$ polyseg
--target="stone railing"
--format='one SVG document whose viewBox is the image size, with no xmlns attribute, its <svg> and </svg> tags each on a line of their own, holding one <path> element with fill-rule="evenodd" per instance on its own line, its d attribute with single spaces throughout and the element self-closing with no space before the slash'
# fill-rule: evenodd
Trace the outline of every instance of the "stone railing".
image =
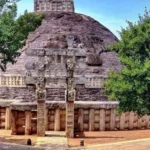
<svg viewBox="0 0 150 150">
<path fill-rule="evenodd" d="M 117 106 L 118 106 L 118 102 L 75 102 L 74 121 L 75 127 L 75 131 L 80 131 L 78 132 L 87 131 L 106 131 L 127 130 L 132 130 L 149 129 L 150 127 L 150 116 L 146 115 L 142 117 L 139 117 L 136 113 L 130 112 L 123 113 L 122 115 L 119 115 L 116 110 Z M 36 133 L 37 108 L 36 103 L 16 103 L 11 105 L 11 109 L 13 113 L 12 129 L 12 133 L 16 134 L 32 134 Z M 46 102 L 45 117 L 45 126 L 46 130 L 57 131 L 65 131 L 66 125 L 66 106 L 65 102 L 60 102 L 52 101 L 50 102 Z M 25 122 L 21 122 L 21 119 L 19 121 L 19 117 L 21 118 L 21 117 L 25 118 Z M 18 120 L 19 122 L 20 128 L 17 128 L 17 126 Z M 27 131 L 30 129 L 29 133 Z M 25 124 L 26 121 L 27 124 Z"/>
<path fill-rule="evenodd" d="M 17 76 L 10 75 L 8 76 L 0 76 L 0 85 L 1 87 L 5 86 L 10 87 L 26 87 L 25 81 L 25 77 Z"/>
<path fill-rule="evenodd" d="M 102 77 L 88 77 L 86 78 L 85 87 L 88 88 L 102 88 L 104 84 L 104 82 L 106 79 Z"/>
</svg>

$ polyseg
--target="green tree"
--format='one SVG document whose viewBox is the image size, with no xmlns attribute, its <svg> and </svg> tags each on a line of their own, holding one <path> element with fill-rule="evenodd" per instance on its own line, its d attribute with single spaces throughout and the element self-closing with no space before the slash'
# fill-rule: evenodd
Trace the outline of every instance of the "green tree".
<svg viewBox="0 0 150 150">
<path fill-rule="evenodd" d="M 24 46 L 26 40 L 29 33 L 33 31 L 39 26 L 40 26 L 44 15 L 39 13 L 28 13 L 26 10 L 24 14 L 16 19 L 17 12 L 17 8 L 16 4 L 14 4 L 6 10 L 4 10 L 0 16 L 0 58 L 1 62 L 0 64 L 0 68 L 4 71 L 6 70 L 6 66 L 8 62 L 13 63 L 17 62 L 15 60 L 15 58 L 20 55 L 19 54 L 17 51 Z"/>
<path fill-rule="evenodd" d="M 107 80 L 105 85 L 106 87 L 106 91 L 109 96 L 110 100 L 118 100 L 119 102 L 119 111 L 121 112 L 132 111 L 136 112 L 141 115 L 148 114 L 150 114 L 150 58 L 150 12 L 146 10 L 144 16 L 139 16 L 139 21 L 136 23 L 128 22 L 128 26 L 126 29 L 122 29 L 120 33 L 121 40 L 117 43 L 110 47 L 108 48 L 111 50 L 117 52 L 122 64 L 123 64 L 123 67 L 120 71 L 116 73 L 112 71 L 109 73 L 108 80 Z"/>
<path fill-rule="evenodd" d="M 0 12 L 4 9 L 6 9 L 8 7 L 11 7 L 11 5 L 19 1 L 20 0 L 0 0 Z M 5 6 L 6 6 L 6 7 L 5 7 Z"/>
</svg>

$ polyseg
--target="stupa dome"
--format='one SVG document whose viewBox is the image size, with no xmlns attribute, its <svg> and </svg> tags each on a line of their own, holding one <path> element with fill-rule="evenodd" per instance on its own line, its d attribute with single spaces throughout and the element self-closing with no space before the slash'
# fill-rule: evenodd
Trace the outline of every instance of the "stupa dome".
<svg viewBox="0 0 150 150">
<path fill-rule="evenodd" d="M 81 14 L 66 12 L 43 12 L 45 13 L 45 17 L 40 27 L 37 28 L 34 32 L 30 33 L 27 40 L 26 45 L 20 52 L 21 52 L 21 56 L 17 59 L 17 63 L 13 65 L 9 64 L 5 73 L 1 72 L 1 74 L 25 75 L 26 70 L 25 66 L 27 62 L 34 62 L 36 58 L 30 56 L 26 56 L 25 52 L 28 48 L 33 49 L 39 48 L 60 49 L 66 49 L 67 47 L 66 35 L 72 35 L 75 37 L 74 41 L 74 45 L 75 47 L 79 46 L 83 46 L 86 51 L 87 56 L 85 62 L 86 68 L 87 66 L 86 72 L 90 73 L 91 74 L 97 74 L 107 76 L 107 74 L 110 68 L 117 70 L 120 68 L 120 63 L 116 55 L 116 53 L 107 51 L 107 46 L 108 46 L 118 41 L 117 37 L 108 29 L 97 21 L 90 17 L 85 15 Z M 90 66 L 92 67 L 87 67 Z"/>
</svg>

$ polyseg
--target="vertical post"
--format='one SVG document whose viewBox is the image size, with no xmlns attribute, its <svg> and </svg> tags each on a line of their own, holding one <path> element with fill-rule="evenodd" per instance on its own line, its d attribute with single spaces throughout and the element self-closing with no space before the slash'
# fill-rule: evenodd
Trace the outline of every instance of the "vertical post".
<svg viewBox="0 0 150 150">
<path fill-rule="evenodd" d="M 14 110 L 13 109 L 11 115 L 12 115 L 11 119 L 12 117 L 11 123 L 12 121 L 12 130 L 11 135 L 17 135 L 17 128 L 16 124 L 17 120 L 17 112 Z"/>
<path fill-rule="evenodd" d="M 79 131 L 82 132 L 83 132 L 83 120 L 84 114 L 83 109 L 79 109 L 78 114 L 78 119 Z"/>
<path fill-rule="evenodd" d="M 58 107 L 55 112 L 55 119 L 54 130 L 56 131 L 60 131 L 60 109 Z"/>
<path fill-rule="evenodd" d="M 66 133 L 67 137 L 72 138 L 74 138 L 74 102 L 67 102 L 66 107 L 67 112 L 66 113 Z"/>
<path fill-rule="evenodd" d="M 72 47 L 74 39 L 74 37 L 70 35 L 70 36 L 67 37 L 68 48 L 67 52 L 66 56 L 67 54 L 67 62 L 66 66 L 67 72 L 67 88 L 65 92 L 66 100 L 66 136 L 69 138 L 74 138 L 74 103 L 76 96 L 76 92 L 74 88 L 74 75 L 75 61 L 74 63 L 75 59 L 75 55 L 72 49 L 71 52 L 73 54 L 69 54 L 68 52 Z"/>
<path fill-rule="evenodd" d="M 122 113 L 121 117 L 120 118 L 120 130 L 124 130 L 125 128 L 125 113 Z"/>
<path fill-rule="evenodd" d="M 46 68 L 45 63 L 45 50 L 42 49 L 38 51 L 38 70 L 37 87 L 36 93 L 37 101 L 37 135 L 40 136 L 45 136 L 45 105 L 46 97 L 45 80 L 45 66 Z"/>
<path fill-rule="evenodd" d="M 111 118 L 110 123 L 110 130 L 114 130 L 115 129 L 115 125 L 116 121 L 115 123 L 116 115 L 116 109 L 111 109 L 111 116 L 110 120 Z"/>
<path fill-rule="evenodd" d="M 32 116 L 31 111 L 25 111 L 25 135 L 31 135 L 31 120 Z"/>
<path fill-rule="evenodd" d="M 138 118 L 138 129 L 141 129 L 142 127 L 142 118 L 140 118 L 142 117 Z"/>
<path fill-rule="evenodd" d="M 147 114 L 146 116 L 146 129 L 148 129 L 150 125 L 150 123 L 149 122 L 150 118 Z"/>
<path fill-rule="evenodd" d="M 94 109 L 90 109 L 89 116 L 89 131 L 94 131 Z"/>
<path fill-rule="evenodd" d="M 134 125 L 134 112 L 130 112 L 129 123 L 129 128 L 130 130 L 133 129 Z"/>
<path fill-rule="evenodd" d="M 99 128 L 100 130 L 101 131 L 105 131 L 105 110 L 104 109 L 100 109 L 100 124 L 99 122 L 100 126 Z"/>
<path fill-rule="evenodd" d="M 11 112 L 10 107 L 6 107 L 6 112 L 5 125 L 5 130 L 7 130 L 11 129 Z"/>
<path fill-rule="evenodd" d="M 49 128 L 48 124 L 49 126 L 48 113 L 48 109 L 46 107 L 45 112 L 45 129 L 47 132 Z"/>
<path fill-rule="evenodd" d="M 37 136 L 45 136 L 45 109 L 44 111 L 45 106 L 45 102 L 38 102 L 37 109 L 38 110 L 37 113 Z"/>
</svg>

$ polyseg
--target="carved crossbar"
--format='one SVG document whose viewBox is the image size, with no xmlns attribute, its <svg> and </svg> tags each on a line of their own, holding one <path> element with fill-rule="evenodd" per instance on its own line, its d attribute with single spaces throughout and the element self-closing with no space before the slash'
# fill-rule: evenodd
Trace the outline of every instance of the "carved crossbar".
<svg viewBox="0 0 150 150">
<path fill-rule="evenodd" d="M 58 55 L 67 56 L 65 55 L 72 56 L 79 56 L 86 57 L 86 50 L 84 49 L 78 48 L 64 49 L 41 49 L 43 48 L 39 49 L 35 49 L 31 48 L 29 50 L 28 48 L 25 52 L 27 56 L 38 56 L 38 52 L 41 50 L 44 50 L 45 52 L 45 56 L 51 56 Z"/>
<path fill-rule="evenodd" d="M 101 77 L 76 77 L 75 75 L 74 80 L 74 85 L 85 85 L 86 88 L 102 88 L 104 87 L 104 83 L 106 79 L 107 78 Z M 46 84 L 46 88 L 65 88 L 67 87 L 66 82 L 66 77 L 52 77 L 46 76 L 48 77 L 45 77 Z M 36 85 L 37 81 L 37 77 L 26 77 L 25 79 L 25 83 L 28 84 L 32 84 Z M 4 82 L 2 79 L 2 83 Z M 6 86 L 6 83 L 5 84 Z"/>
</svg>

